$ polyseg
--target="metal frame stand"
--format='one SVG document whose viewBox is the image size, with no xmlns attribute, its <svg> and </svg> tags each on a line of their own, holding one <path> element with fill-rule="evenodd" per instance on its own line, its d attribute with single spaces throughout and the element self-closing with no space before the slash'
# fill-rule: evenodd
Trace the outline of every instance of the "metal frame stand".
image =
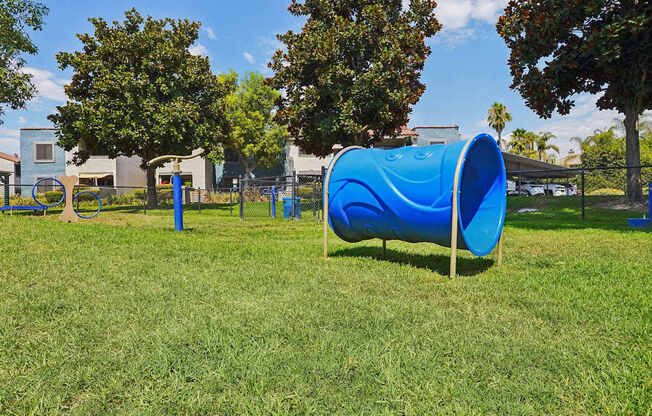
<svg viewBox="0 0 652 416">
<path fill-rule="evenodd" d="M 163 161 L 172 160 L 173 164 L 173 174 L 172 178 L 173 188 L 174 214 L 175 232 L 183 231 L 183 208 L 182 185 L 180 174 L 181 173 L 180 164 L 180 160 L 186 160 L 195 158 L 201 156 L 203 153 L 198 153 L 187 156 L 171 155 L 166 155 L 154 158 L 146 164 L 150 166 Z"/>
<path fill-rule="evenodd" d="M 327 170 L 324 181 L 324 191 L 323 189 L 324 197 L 324 205 L 323 209 L 324 217 L 323 222 L 324 226 L 323 233 L 323 246 L 324 258 L 328 259 L 328 231 L 329 223 L 328 225 L 329 207 L 329 189 L 330 177 L 337 161 L 337 160 L 347 152 L 351 150 L 358 149 L 365 149 L 360 146 L 349 146 L 339 151 L 335 156 L 331 162 Z"/>
</svg>

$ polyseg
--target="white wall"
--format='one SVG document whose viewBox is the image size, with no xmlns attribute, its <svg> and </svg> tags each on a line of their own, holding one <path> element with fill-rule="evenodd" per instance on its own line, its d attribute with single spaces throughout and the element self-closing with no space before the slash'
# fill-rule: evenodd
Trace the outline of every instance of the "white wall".
<svg viewBox="0 0 652 416">
<path fill-rule="evenodd" d="M 317 173 L 321 172 L 322 165 L 327 168 L 332 156 L 321 158 L 311 155 L 299 155 L 299 148 L 289 139 L 286 145 L 286 175 L 291 175 L 293 170 L 297 172 L 297 174 L 308 173 Z"/>
<path fill-rule="evenodd" d="M 113 175 L 115 181 L 116 173 L 116 159 L 110 159 L 106 156 L 91 156 L 82 166 L 76 166 L 67 162 L 72 161 L 73 153 L 76 149 L 70 152 L 66 152 L 66 167 L 65 169 L 66 175 L 75 175 L 79 176 L 81 174 L 100 174 Z"/>
<path fill-rule="evenodd" d="M 121 156 L 116 159 L 116 176 L 114 177 L 116 186 L 146 186 L 147 182 L 145 170 L 140 168 L 140 164 L 142 163 L 142 159 L 138 157 L 127 157 Z"/>
<path fill-rule="evenodd" d="M 180 161 L 180 165 L 181 175 L 191 175 L 192 179 L 193 187 L 204 189 L 213 185 L 211 162 L 204 158 L 199 157 L 197 158 Z M 158 169 L 156 173 L 157 177 L 157 183 L 160 183 L 159 177 L 162 175 L 173 175 L 173 162 L 168 162 L 162 167 Z M 202 149 L 196 149 L 193 153 L 200 151 Z"/>
<path fill-rule="evenodd" d="M 0 171 L 3 171 L 10 172 L 15 175 L 14 162 L 4 159 L 0 158 Z M 13 177 L 12 180 L 13 182 Z"/>
</svg>

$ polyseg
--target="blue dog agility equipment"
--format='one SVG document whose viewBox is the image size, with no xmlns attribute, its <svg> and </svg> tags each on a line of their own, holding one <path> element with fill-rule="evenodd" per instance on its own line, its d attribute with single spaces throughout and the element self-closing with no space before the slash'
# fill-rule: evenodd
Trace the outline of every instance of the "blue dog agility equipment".
<svg viewBox="0 0 652 416">
<path fill-rule="evenodd" d="M 485 256 L 492 251 L 501 238 L 506 212 L 506 172 L 502 154 L 495 140 L 490 135 L 482 134 L 470 140 L 446 145 L 434 145 L 422 147 L 405 147 L 389 150 L 350 147 L 342 150 L 333 158 L 326 174 L 324 190 L 325 212 L 328 222 L 325 226 L 324 255 L 328 257 L 326 232 L 329 224 L 336 235 L 348 242 L 357 242 L 374 238 L 412 242 L 430 242 L 451 248 L 451 276 L 455 275 L 456 248 L 466 249 L 478 256 Z M 499 249 L 499 264 L 502 256 Z"/>
<path fill-rule="evenodd" d="M 652 229 L 652 183 L 648 183 L 648 195 L 649 199 L 648 204 L 648 218 L 632 218 L 628 219 L 628 224 L 629 228 L 644 229 L 648 228 Z"/>
<path fill-rule="evenodd" d="M 180 160 L 186 160 L 195 158 L 200 156 L 204 153 L 200 152 L 189 156 L 167 155 L 161 156 L 151 160 L 146 164 L 149 166 L 166 161 L 172 160 L 173 164 L 173 174 L 172 178 L 173 190 L 174 216 L 174 223 L 175 231 L 179 232 L 184 230 L 183 217 L 182 180 L 180 176 L 181 172 L 180 165 Z"/>
<path fill-rule="evenodd" d="M 62 182 L 58 179 L 53 177 L 46 177 L 38 180 L 32 187 L 31 194 L 33 199 L 37 205 L 12 206 L 8 204 L 8 189 L 5 190 L 5 206 L 0 206 L 0 212 L 8 211 L 13 214 L 13 211 L 42 211 L 45 216 L 47 209 L 57 207 L 63 204 L 66 199 L 66 188 Z M 52 182 L 61 187 L 62 191 L 62 196 L 58 201 L 51 204 L 46 204 L 39 201 L 36 195 L 36 191 L 38 187 L 42 182 Z M 80 191 L 73 195 L 72 200 L 78 200 L 82 194 L 88 195 L 96 200 L 98 204 L 98 207 L 92 215 L 81 215 L 77 209 L 73 209 L 77 217 L 84 219 L 91 219 L 95 217 L 100 213 L 102 205 L 100 196 L 95 193 L 90 191 Z M 67 177 L 70 178 L 74 178 L 76 182 L 76 177 Z M 62 176 L 59 178 L 63 178 L 66 176 Z"/>
</svg>

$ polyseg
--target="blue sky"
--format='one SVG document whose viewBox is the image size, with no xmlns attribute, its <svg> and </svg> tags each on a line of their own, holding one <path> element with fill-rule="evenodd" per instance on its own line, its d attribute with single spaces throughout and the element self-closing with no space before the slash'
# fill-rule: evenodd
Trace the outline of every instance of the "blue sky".
<svg viewBox="0 0 652 416">
<path fill-rule="evenodd" d="M 37 56 L 27 56 L 26 71 L 33 74 L 40 93 L 24 110 L 7 110 L 0 132 L 0 151 L 7 153 L 19 152 L 18 134 L 21 127 L 50 127 L 47 116 L 65 101 L 63 87 L 71 77 L 71 73 L 58 70 L 55 58 L 56 52 L 77 50 L 81 46 L 74 34 L 91 32 L 92 28 L 87 19 L 92 16 L 100 16 L 110 21 L 123 18 L 123 12 L 135 6 L 142 14 L 157 17 L 187 18 L 202 21 L 202 31 L 192 51 L 209 56 L 214 72 L 224 72 L 232 69 L 238 72 L 255 71 L 271 74 L 266 66 L 274 50 L 281 46 L 274 36 L 290 29 L 299 30 L 302 22 L 288 13 L 289 0 L 245 0 L 238 2 L 188 0 L 184 1 L 154 0 L 127 1 L 123 0 L 83 2 L 76 0 L 46 1 L 50 9 L 44 29 L 31 35 L 40 50 Z M 445 28 L 428 41 L 433 50 L 421 77 L 428 88 L 411 114 L 409 126 L 435 124 L 458 124 L 464 137 L 488 131 L 492 133 L 486 124 L 487 109 L 496 100 L 507 105 L 515 120 L 506 127 L 506 134 L 519 127 L 535 131 L 551 131 L 559 137 L 555 140 L 565 154 L 569 150 L 569 137 L 589 135 L 595 129 L 609 126 L 618 114 L 612 111 L 596 111 L 595 106 L 596 97 L 584 95 L 578 97 L 576 109 L 568 116 L 542 120 L 526 107 L 518 94 L 508 88 L 511 81 L 507 64 L 508 50 L 495 31 L 494 25 L 507 0 L 438 0 L 437 16 Z"/>
</svg>

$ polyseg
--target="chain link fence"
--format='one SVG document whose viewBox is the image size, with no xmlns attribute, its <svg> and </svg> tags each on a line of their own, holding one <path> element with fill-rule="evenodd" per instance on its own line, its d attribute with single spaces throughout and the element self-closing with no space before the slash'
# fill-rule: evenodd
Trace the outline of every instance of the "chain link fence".
<svg viewBox="0 0 652 416">
<path fill-rule="evenodd" d="M 652 165 L 642 165 L 633 167 L 621 166 L 611 166 L 563 168 L 556 170 L 533 170 L 507 171 L 509 205 L 514 210 L 539 210 L 558 211 L 559 215 L 577 215 L 583 221 L 590 215 L 588 209 L 609 209 L 648 212 L 648 203 L 649 183 L 652 183 Z M 642 201 L 634 204 L 629 204 L 627 196 L 627 169 L 640 169 Z"/>
<path fill-rule="evenodd" d="M 297 219 L 307 218 L 321 220 L 322 211 L 321 176 L 316 175 L 310 176 L 299 176 L 294 175 L 251 179 L 241 178 L 238 184 L 239 215 L 242 220 L 249 218 L 261 218 L 265 217 L 272 218 Z"/>
<path fill-rule="evenodd" d="M 322 212 L 322 188 L 320 176 L 302 176 L 290 175 L 251 179 L 240 178 L 234 182 L 232 188 L 220 188 L 208 189 L 189 187 L 182 187 L 182 199 L 185 210 L 217 209 L 230 216 L 238 217 L 243 220 L 250 218 L 309 219 L 321 220 Z M 99 196 L 103 211 L 114 211 L 121 210 L 146 213 L 153 209 L 173 209 L 173 196 L 172 185 L 157 185 L 150 189 L 145 186 L 91 186 L 77 185 L 74 189 L 74 194 L 85 191 L 90 191 Z M 60 184 L 54 181 L 43 180 L 36 184 L 14 184 L 0 176 L 0 207 L 5 207 L 4 211 L 29 211 L 29 207 L 39 210 L 46 206 L 50 209 L 63 208 L 63 190 Z M 92 195 L 85 193 L 74 200 L 77 208 L 97 209 L 99 202 Z"/>
</svg>

